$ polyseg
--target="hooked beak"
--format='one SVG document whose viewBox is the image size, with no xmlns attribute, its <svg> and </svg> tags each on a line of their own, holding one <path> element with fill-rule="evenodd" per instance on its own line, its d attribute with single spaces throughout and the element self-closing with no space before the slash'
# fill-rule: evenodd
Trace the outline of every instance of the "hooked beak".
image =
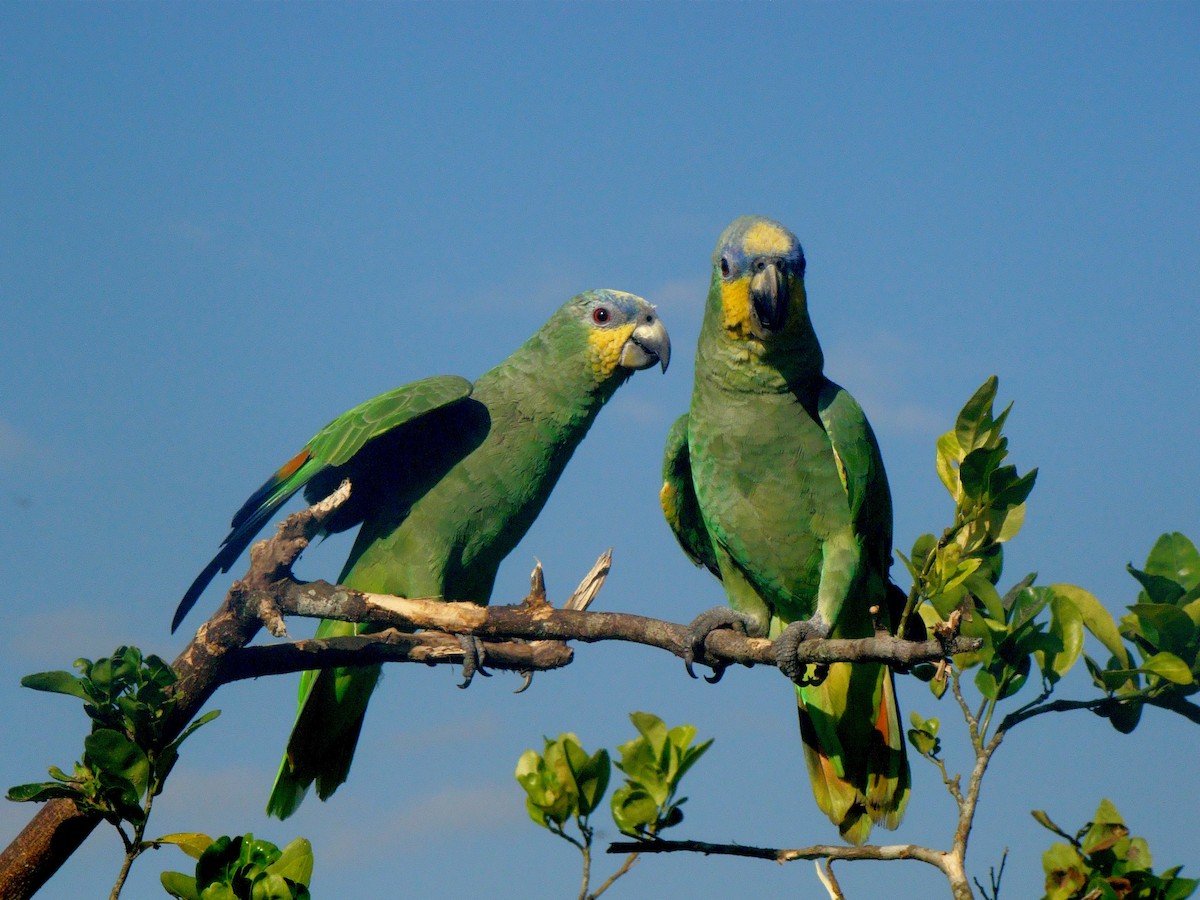
<svg viewBox="0 0 1200 900">
<path fill-rule="evenodd" d="M 788 291 L 787 274 L 780 259 L 760 258 L 753 265 L 750 287 L 750 295 L 754 322 L 757 327 L 753 329 L 757 337 L 762 338 L 780 330 L 786 322 L 788 310 Z"/>
<path fill-rule="evenodd" d="M 669 363 L 670 353 L 670 341 L 669 336 L 662 322 L 655 313 L 647 312 L 640 316 L 637 325 L 622 347 L 619 362 L 625 368 L 639 370 L 647 368 L 658 362 L 665 374 Z"/>
</svg>

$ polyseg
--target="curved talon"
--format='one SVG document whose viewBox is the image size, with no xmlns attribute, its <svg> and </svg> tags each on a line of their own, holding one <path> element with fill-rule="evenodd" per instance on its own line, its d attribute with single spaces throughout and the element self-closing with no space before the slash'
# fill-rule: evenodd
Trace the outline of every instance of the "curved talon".
<svg viewBox="0 0 1200 900">
<path fill-rule="evenodd" d="M 523 670 L 518 673 L 523 677 L 523 684 L 513 692 L 514 694 L 518 694 L 522 693 L 530 687 L 532 683 L 534 672 L 533 670 Z"/>
<path fill-rule="evenodd" d="M 828 664 L 814 664 L 812 676 L 805 676 L 806 665 L 800 663 L 797 658 L 799 647 L 805 640 L 825 638 L 830 630 L 818 620 L 794 621 L 787 626 L 775 641 L 775 654 L 777 667 L 792 681 L 799 686 L 811 686 L 821 684 L 828 675 L 829 668 Z"/>
<path fill-rule="evenodd" d="M 472 635 L 455 635 L 464 653 L 462 673 L 464 681 L 457 686 L 461 689 L 468 688 L 476 674 L 484 677 L 491 677 L 492 673 L 486 670 L 483 666 L 485 654 L 483 645 L 480 639 Z"/>
<path fill-rule="evenodd" d="M 703 654 L 705 642 L 709 634 L 718 629 L 730 629 L 749 636 L 757 636 L 763 631 L 752 617 L 725 607 L 716 607 L 700 614 L 690 623 L 687 630 L 688 642 L 683 655 L 686 673 L 694 679 L 698 677 L 695 673 L 693 667 L 698 654 Z M 710 684 L 718 683 L 728 665 L 720 661 L 710 664 L 713 670 L 713 674 L 704 678 Z"/>
</svg>

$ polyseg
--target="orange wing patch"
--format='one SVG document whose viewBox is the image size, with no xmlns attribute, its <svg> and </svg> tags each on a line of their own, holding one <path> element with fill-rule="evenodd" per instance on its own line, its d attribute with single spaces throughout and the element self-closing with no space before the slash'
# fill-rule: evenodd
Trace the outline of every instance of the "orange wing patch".
<svg viewBox="0 0 1200 900">
<path fill-rule="evenodd" d="M 311 453 L 307 449 L 303 450 L 281 467 L 276 473 L 275 477 L 281 481 L 286 479 L 292 475 L 303 465 L 312 458 Z"/>
</svg>

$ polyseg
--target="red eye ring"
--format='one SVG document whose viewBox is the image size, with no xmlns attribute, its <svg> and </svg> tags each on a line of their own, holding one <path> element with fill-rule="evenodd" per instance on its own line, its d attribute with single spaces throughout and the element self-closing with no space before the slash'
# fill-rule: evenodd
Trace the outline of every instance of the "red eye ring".
<svg viewBox="0 0 1200 900">
<path fill-rule="evenodd" d="M 593 312 L 592 317 L 594 322 L 602 325 L 607 323 L 610 319 L 611 315 L 608 309 L 604 307 L 597 307 Z"/>
</svg>

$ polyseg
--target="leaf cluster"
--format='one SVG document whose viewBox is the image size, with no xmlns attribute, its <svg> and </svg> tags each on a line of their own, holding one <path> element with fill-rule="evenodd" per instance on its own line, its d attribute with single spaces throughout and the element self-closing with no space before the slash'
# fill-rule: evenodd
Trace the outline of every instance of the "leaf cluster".
<svg viewBox="0 0 1200 900">
<path fill-rule="evenodd" d="M 687 724 L 668 729 L 659 717 L 646 713 L 636 712 L 629 715 L 640 736 L 619 746 L 621 760 L 616 765 L 625 775 L 625 783 L 614 792 L 611 805 L 614 820 L 621 832 L 637 837 L 654 837 L 665 829 L 679 824 L 684 819 L 681 808 L 687 797 L 675 799 L 681 779 L 711 745 L 712 739 L 692 747 L 697 731 L 694 726 Z"/>
<path fill-rule="evenodd" d="M 565 733 L 554 739 L 545 738 L 543 754 L 530 749 L 519 758 L 515 774 L 516 779 L 526 792 L 526 807 L 531 819 L 540 826 L 558 832 L 572 819 L 585 824 L 605 794 L 611 775 L 611 761 L 607 750 L 602 749 L 589 756 L 573 733 Z"/>
<path fill-rule="evenodd" d="M 634 712 L 629 715 L 639 735 L 618 747 L 620 759 L 615 765 L 625 776 L 624 783 L 613 792 L 610 805 L 614 821 L 622 832 L 637 837 L 651 837 L 683 821 L 682 804 L 687 800 L 676 796 L 683 777 L 712 743 L 711 739 L 693 747 L 696 729 L 688 724 L 668 729 L 662 719 L 650 713 Z M 565 733 L 554 739 L 545 738 L 543 753 L 528 749 L 519 759 L 514 777 L 526 792 L 526 808 L 533 822 L 573 841 L 561 829 L 573 819 L 586 837 L 590 837 L 590 816 L 603 799 L 611 778 L 612 761 L 607 749 L 588 755 L 574 734 Z"/>
<path fill-rule="evenodd" d="M 1126 568 L 1142 587 L 1135 601 L 1118 625 L 1110 622 L 1105 646 L 1112 654 L 1104 667 L 1089 657 L 1085 662 L 1096 686 L 1114 698 L 1161 701 L 1171 698 L 1181 699 L 1197 692 L 1200 679 L 1200 553 L 1192 541 L 1182 534 L 1176 532 L 1160 535 L 1141 570 L 1130 565 Z M 1136 726 L 1143 703 L 1126 703 L 1110 719 L 1117 729 L 1127 733 Z M 1130 653 L 1121 638 L 1131 644 L 1134 652 Z"/>
<path fill-rule="evenodd" d="M 310 842 L 298 837 L 281 850 L 275 844 L 254 838 L 252 834 L 234 837 L 222 836 L 214 840 L 203 834 L 186 833 L 163 836 L 155 844 L 174 844 L 197 860 L 194 876 L 176 872 L 164 872 L 160 877 L 165 890 L 178 900 L 310 900 L 309 886 L 313 869 L 313 856 Z"/>
<path fill-rule="evenodd" d="M 1002 566 L 1002 544 L 1016 535 L 1024 521 L 1026 501 L 1037 479 L 1036 468 L 1021 476 L 1014 465 L 1005 463 L 1008 453 L 1008 440 L 1002 431 L 1012 404 L 996 416 L 993 411 L 999 381 L 993 375 L 974 393 L 957 416 L 955 427 L 938 439 L 936 462 L 938 475 L 955 504 L 953 524 L 938 538 L 926 533 L 916 540 L 909 557 L 896 553 L 908 569 L 913 581 L 905 620 L 921 601 L 937 613 L 937 620 L 945 620 L 970 592 L 984 591 L 998 581 Z"/>
<path fill-rule="evenodd" d="M 148 813 L 143 801 L 158 794 L 178 758 L 179 746 L 197 728 L 219 715 L 215 710 L 197 719 L 172 741 L 163 742 L 164 728 L 176 704 L 169 688 L 178 680 L 175 671 L 157 655 L 143 656 L 137 647 L 121 646 L 109 658 L 75 660 L 76 675 L 63 671 L 37 673 L 22 678 L 22 685 L 36 690 L 67 695 L 82 700 L 93 727 L 84 742 L 84 754 L 70 775 L 54 765 L 48 769 L 53 781 L 19 785 L 8 789 L 9 800 L 40 802 L 56 798 L 71 798 L 82 811 L 99 815 L 119 827 L 122 820 L 143 827 Z"/>
<path fill-rule="evenodd" d="M 1032 814 L 1040 824 L 1066 840 L 1052 845 L 1043 855 L 1043 865 L 1046 875 L 1044 900 L 1182 900 L 1192 895 L 1200 884 L 1200 880 L 1178 877 L 1182 867 L 1178 865 L 1157 876 L 1152 870 L 1152 857 L 1147 843 L 1143 838 L 1133 837 L 1114 805 L 1109 800 L 1103 799 L 1093 819 L 1073 835 L 1066 833 L 1053 822 L 1044 811 L 1036 810 Z"/>
</svg>

